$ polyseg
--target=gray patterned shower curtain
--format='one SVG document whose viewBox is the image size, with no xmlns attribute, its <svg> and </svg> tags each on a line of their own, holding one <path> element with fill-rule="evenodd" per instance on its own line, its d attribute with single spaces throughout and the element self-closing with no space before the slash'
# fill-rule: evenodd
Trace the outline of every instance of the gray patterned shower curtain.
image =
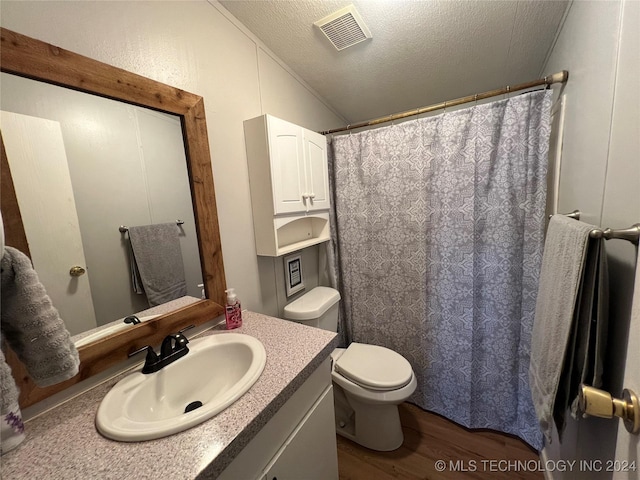
<svg viewBox="0 0 640 480">
<path fill-rule="evenodd" d="M 346 343 L 355 341 L 385 346 L 398 352 L 410 361 L 418 378 L 418 388 L 410 401 L 470 428 L 489 428 L 515 434 L 539 450 L 543 444 L 532 404 L 528 381 L 530 343 L 543 245 L 547 160 L 550 126 L 551 91 L 540 91 L 440 115 L 333 138 L 331 159 L 334 197 L 334 239 L 339 285 L 343 298 L 341 332 Z"/>
</svg>

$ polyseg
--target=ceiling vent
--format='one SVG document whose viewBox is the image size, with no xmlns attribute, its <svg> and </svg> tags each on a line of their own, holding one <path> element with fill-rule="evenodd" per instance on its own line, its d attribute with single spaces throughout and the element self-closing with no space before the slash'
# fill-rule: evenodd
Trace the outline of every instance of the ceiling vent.
<svg viewBox="0 0 640 480">
<path fill-rule="evenodd" d="M 318 26 L 335 47 L 339 51 L 354 45 L 372 37 L 372 35 L 353 5 L 350 5 L 314 23 L 314 25 Z"/>
</svg>

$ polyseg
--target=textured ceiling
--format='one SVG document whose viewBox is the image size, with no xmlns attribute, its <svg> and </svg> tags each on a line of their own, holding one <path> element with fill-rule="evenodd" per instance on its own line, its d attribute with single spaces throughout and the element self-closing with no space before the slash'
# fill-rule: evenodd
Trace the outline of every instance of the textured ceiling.
<svg viewBox="0 0 640 480">
<path fill-rule="evenodd" d="M 525 82 L 539 77 L 568 3 L 564 1 L 518 1 L 390 0 L 342 1 L 338 0 L 294 1 L 267 1 L 221 0 L 221 4 L 238 19 L 349 122 L 354 123 L 516 83 Z M 374 38 L 338 52 L 313 23 L 349 4 L 355 5 Z"/>
</svg>

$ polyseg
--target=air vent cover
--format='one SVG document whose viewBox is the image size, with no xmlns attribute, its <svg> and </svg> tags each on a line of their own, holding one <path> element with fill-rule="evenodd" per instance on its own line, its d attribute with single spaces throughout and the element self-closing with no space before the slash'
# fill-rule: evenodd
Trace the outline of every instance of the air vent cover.
<svg viewBox="0 0 640 480">
<path fill-rule="evenodd" d="M 335 47 L 339 51 L 354 45 L 372 37 L 372 35 L 353 5 L 350 5 L 314 23 L 314 25 L 318 26 Z"/>
</svg>

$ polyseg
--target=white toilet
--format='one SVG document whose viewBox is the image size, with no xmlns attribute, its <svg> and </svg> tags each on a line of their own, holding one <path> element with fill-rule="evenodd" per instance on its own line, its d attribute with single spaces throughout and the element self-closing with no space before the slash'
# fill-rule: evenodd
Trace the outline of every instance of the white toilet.
<svg viewBox="0 0 640 480">
<path fill-rule="evenodd" d="M 397 405 L 406 400 L 415 391 L 417 382 L 410 364 L 403 356 L 385 347 L 356 343 L 352 343 L 347 349 L 337 348 L 332 354 L 332 376 L 334 391 L 336 422 L 336 429 L 339 434 L 373 450 L 390 451 L 398 448 L 404 443 Z M 326 287 L 317 287 L 284 307 L 284 318 L 330 331 L 337 331 L 339 292 L 334 289 Z"/>
</svg>

